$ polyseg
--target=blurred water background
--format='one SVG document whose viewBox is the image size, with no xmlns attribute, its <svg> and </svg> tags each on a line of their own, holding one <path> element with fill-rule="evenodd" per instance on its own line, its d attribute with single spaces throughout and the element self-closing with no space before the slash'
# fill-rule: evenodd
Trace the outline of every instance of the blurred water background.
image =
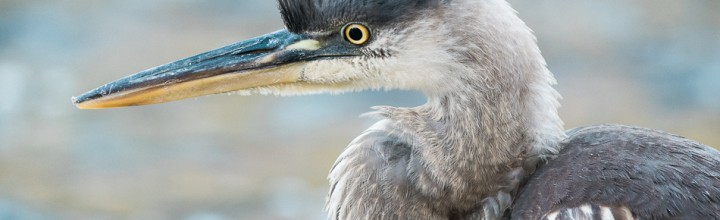
<svg viewBox="0 0 720 220">
<path fill-rule="evenodd" d="M 337 96 L 278 97 L 262 96 L 214 96 L 154 106 L 96 111 L 79 111 L 70 102 L 70 97 L 137 71 L 282 28 L 282 24 L 273 0 L 153 0 L 0 0 L 0 219 L 176 219 L 199 220 L 244 219 L 324 219 L 323 204 L 327 188 L 326 173 L 346 144 L 374 121 L 356 117 L 375 105 L 415 106 L 425 102 L 421 95 L 411 92 L 370 92 Z M 558 90 L 564 95 L 562 114 L 568 128 L 597 123 L 620 123 L 656 128 L 683 135 L 712 146 L 720 146 L 720 12 L 720 1 L 698 0 L 609 0 L 605 1 L 511 0 L 522 16 L 535 31 L 550 67 L 559 80 Z"/>
</svg>

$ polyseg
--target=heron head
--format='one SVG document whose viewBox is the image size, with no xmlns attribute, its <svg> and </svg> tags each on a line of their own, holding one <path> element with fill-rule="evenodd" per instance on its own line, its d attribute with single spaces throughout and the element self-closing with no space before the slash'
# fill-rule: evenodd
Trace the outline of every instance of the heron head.
<svg viewBox="0 0 720 220">
<path fill-rule="evenodd" d="M 206 95 L 234 92 L 242 94 L 261 93 L 288 95 L 328 92 L 342 92 L 369 89 L 392 89 L 415 90 L 431 93 L 452 87 L 451 80 L 462 80 L 458 77 L 449 77 L 446 73 L 465 68 L 464 61 L 456 56 L 475 46 L 463 44 L 463 38 L 479 34 L 468 30 L 462 33 L 455 33 L 458 29 L 463 30 L 462 20 L 450 20 L 445 16 L 452 4 L 475 1 L 416 0 L 279 0 L 279 7 L 287 28 L 221 48 L 140 72 L 102 86 L 72 99 L 78 107 L 86 109 L 120 107 L 160 103 Z M 497 0 L 487 2 L 505 2 Z M 492 24 L 478 24 L 488 26 Z"/>
</svg>

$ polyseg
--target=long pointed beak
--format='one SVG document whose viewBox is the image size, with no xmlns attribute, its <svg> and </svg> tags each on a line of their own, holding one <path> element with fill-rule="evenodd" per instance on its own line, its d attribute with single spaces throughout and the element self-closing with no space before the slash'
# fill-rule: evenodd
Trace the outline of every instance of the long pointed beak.
<svg viewBox="0 0 720 220">
<path fill-rule="evenodd" d="M 320 57 L 333 56 L 348 56 L 353 54 L 343 53 L 335 53 L 329 54 L 327 50 L 322 50 L 320 42 L 304 36 L 283 30 L 241 42 L 134 74 L 103 86 L 73 98 L 74 105 L 82 109 L 93 109 L 143 105 L 167 102 L 199 96 L 223 93 L 259 87 L 299 82 L 306 62 Z"/>
</svg>

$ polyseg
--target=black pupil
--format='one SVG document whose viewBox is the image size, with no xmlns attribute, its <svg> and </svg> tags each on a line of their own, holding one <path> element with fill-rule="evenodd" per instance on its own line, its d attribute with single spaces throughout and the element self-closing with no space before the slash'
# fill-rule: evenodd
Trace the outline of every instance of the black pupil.
<svg viewBox="0 0 720 220">
<path fill-rule="evenodd" d="M 350 29 L 348 35 L 349 39 L 353 40 L 354 41 L 358 41 L 362 40 L 364 35 L 363 32 L 363 31 L 356 27 L 354 27 Z"/>
</svg>

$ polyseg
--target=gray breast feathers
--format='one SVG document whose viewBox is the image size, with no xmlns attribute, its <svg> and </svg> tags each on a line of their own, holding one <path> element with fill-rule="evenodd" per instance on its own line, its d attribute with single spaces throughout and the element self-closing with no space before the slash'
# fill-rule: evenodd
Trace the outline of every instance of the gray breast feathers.
<svg viewBox="0 0 720 220">
<path fill-rule="evenodd" d="M 521 192 L 513 207 L 512 219 L 577 219 L 575 218 L 558 218 L 565 214 L 592 211 L 595 206 L 600 213 L 589 213 L 598 217 L 586 219 L 607 219 L 611 215 L 618 219 L 720 219 L 720 153 L 716 150 L 696 142 L 674 135 L 650 129 L 612 125 L 603 125 L 576 129 L 570 132 L 567 140 L 563 141 L 564 149 L 553 159 L 539 169 L 531 178 Z M 633 214 L 628 216 L 627 209 Z M 606 218 L 601 218 L 604 211 Z"/>
<path fill-rule="evenodd" d="M 410 179 L 408 174 L 411 152 L 410 146 L 399 138 L 382 130 L 371 128 L 352 142 L 334 164 L 329 175 L 331 186 L 326 207 L 331 219 L 433 219 L 439 218 L 430 206 L 432 202 L 417 193 L 410 185 Z M 411 204 L 405 201 L 413 201 Z"/>
</svg>

